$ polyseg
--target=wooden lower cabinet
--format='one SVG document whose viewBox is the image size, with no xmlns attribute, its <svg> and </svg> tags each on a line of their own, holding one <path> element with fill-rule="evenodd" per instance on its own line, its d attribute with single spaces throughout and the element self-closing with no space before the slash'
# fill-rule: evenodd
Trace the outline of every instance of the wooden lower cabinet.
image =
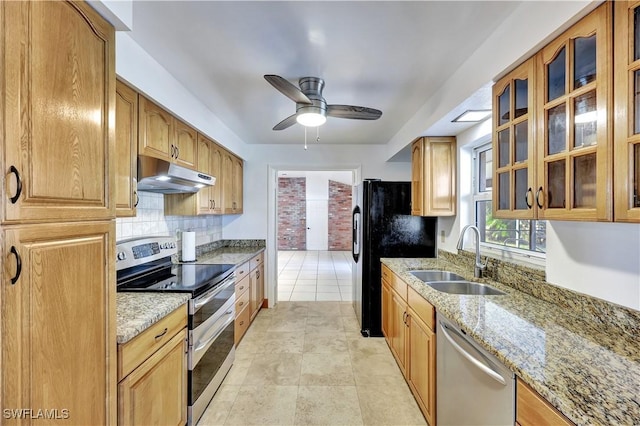
<svg viewBox="0 0 640 426">
<path fill-rule="evenodd" d="M 94 222 L 41 224 L 6 227 L 2 229 L 3 278 L 0 290 L 0 334 L 1 338 L 0 401 L 2 412 L 25 408 L 58 410 L 59 415 L 64 416 L 63 408 L 73 424 L 115 424 L 116 379 L 115 284 L 115 221 Z M 0 423 L 26 425 L 42 423 L 30 419 L 4 418 Z"/>
<path fill-rule="evenodd" d="M 382 283 L 382 323 L 383 333 L 390 348 L 425 418 L 430 425 L 434 426 L 436 421 L 436 355 L 435 308 L 383 264 Z"/>
<path fill-rule="evenodd" d="M 179 307 L 128 342 L 118 345 L 118 425 L 150 425 L 185 425 L 187 418 L 187 308 L 186 304 Z"/>
<path fill-rule="evenodd" d="M 569 426 L 574 424 L 548 403 L 545 399 L 520 379 L 518 378 L 516 384 L 516 423 L 522 426 Z"/>
<path fill-rule="evenodd" d="M 390 348 L 404 376 L 406 377 L 406 360 L 407 326 L 406 320 L 407 318 L 407 306 L 405 301 L 393 290 L 391 293 L 390 318 Z"/>
<path fill-rule="evenodd" d="M 436 363 L 436 336 L 434 331 L 409 307 L 408 312 L 409 331 L 408 332 L 408 355 L 406 379 L 427 421 L 431 425 L 435 425 L 435 400 L 436 390 L 435 385 Z"/>
<path fill-rule="evenodd" d="M 186 354 L 187 334 L 186 329 L 183 329 L 118 384 L 118 397 L 119 425 L 185 425 L 187 420 L 187 363 Z"/>
<path fill-rule="evenodd" d="M 264 252 L 260 252 L 248 261 L 236 267 L 235 273 L 236 279 L 236 308 L 235 331 L 235 340 L 236 346 L 241 340 L 250 324 L 256 316 L 264 303 Z M 239 303 L 243 303 L 242 307 Z"/>
</svg>

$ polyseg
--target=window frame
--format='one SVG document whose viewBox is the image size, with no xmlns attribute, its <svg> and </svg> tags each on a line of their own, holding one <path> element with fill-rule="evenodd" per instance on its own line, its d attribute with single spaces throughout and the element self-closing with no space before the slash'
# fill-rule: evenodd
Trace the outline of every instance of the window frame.
<svg viewBox="0 0 640 426">
<path fill-rule="evenodd" d="M 480 192 L 480 153 L 489 150 L 493 150 L 493 145 L 491 140 L 487 141 L 483 141 L 472 147 L 471 157 L 472 163 L 471 185 L 472 183 L 470 212 L 471 218 L 471 223 L 478 227 L 478 202 L 488 202 L 491 204 L 493 196 L 493 165 L 491 170 L 492 176 L 492 185 L 490 190 Z M 481 251 L 503 259 L 511 259 L 534 263 L 540 265 L 544 265 L 546 261 L 546 244 L 544 252 L 535 251 L 502 245 L 484 241 L 480 241 Z M 522 220 L 539 221 L 539 219 L 530 220 L 528 219 L 513 219 L 518 221 Z M 492 162 L 495 161 L 492 151 Z M 482 229 L 480 234 L 484 234 Z"/>
</svg>

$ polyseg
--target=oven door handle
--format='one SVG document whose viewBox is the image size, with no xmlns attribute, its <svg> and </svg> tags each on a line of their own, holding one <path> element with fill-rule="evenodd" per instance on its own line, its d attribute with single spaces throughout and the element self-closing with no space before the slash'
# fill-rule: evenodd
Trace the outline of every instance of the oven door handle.
<svg viewBox="0 0 640 426">
<path fill-rule="evenodd" d="M 233 275 L 223 281 L 223 285 L 214 289 L 209 292 L 211 293 L 206 293 L 198 298 L 194 302 L 194 312 L 204 305 L 211 301 L 217 295 L 224 290 L 230 286 L 235 284 L 235 280 Z"/>
<path fill-rule="evenodd" d="M 234 309 L 230 309 L 225 312 L 220 318 L 222 318 L 227 315 L 231 315 L 231 316 L 230 320 L 225 321 L 224 325 L 219 328 L 218 332 L 214 333 L 211 337 L 207 338 L 204 342 L 200 343 L 195 349 L 194 347 L 194 352 L 200 351 L 201 350 L 207 346 L 210 342 L 214 340 L 223 332 L 226 327 L 233 319 Z"/>
</svg>

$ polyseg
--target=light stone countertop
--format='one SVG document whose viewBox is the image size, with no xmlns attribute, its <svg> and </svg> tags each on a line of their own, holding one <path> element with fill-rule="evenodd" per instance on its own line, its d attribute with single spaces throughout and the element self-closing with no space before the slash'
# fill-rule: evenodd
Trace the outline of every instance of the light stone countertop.
<svg viewBox="0 0 640 426">
<path fill-rule="evenodd" d="M 467 271 L 444 259 L 397 259 L 383 258 L 382 262 L 433 305 L 441 313 L 462 327 L 473 338 L 539 393 L 568 418 L 578 425 L 640 425 L 640 340 L 623 332 L 619 329 L 595 324 L 577 316 L 569 314 L 559 306 L 541 300 L 508 286 L 484 279 L 473 279 L 473 271 Z M 447 294 L 432 289 L 407 271 L 416 269 L 431 269 L 452 271 L 472 281 L 488 283 L 508 294 L 499 296 L 480 296 Z"/>
<path fill-rule="evenodd" d="M 261 252 L 266 249 L 263 247 L 247 246 L 249 247 L 224 247 L 215 249 L 197 256 L 196 262 L 191 262 L 198 264 L 231 264 L 240 265 L 248 261 Z"/>
<path fill-rule="evenodd" d="M 191 298 L 189 293 L 133 292 L 118 292 L 116 298 L 116 304 L 117 318 L 116 325 L 117 343 L 122 344 L 132 339 L 139 334 L 185 303 Z"/>
</svg>

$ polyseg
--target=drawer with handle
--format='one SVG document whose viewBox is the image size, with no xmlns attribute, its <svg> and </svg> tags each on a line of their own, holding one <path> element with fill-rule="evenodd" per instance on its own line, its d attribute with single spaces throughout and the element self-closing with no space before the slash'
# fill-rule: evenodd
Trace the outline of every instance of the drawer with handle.
<svg viewBox="0 0 640 426">
<path fill-rule="evenodd" d="M 251 320 L 251 310 L 247 303 L 244 308 L 237 316 L 235 322 L 234 333 L 234 337 L 236 346 L 240 341 L 247 330 L 250 324 Z"/>
<path fill-rule="evenodd" d="M 264 252 L 262 252 L 259 254 L 254 256 L 250 261 L 250 270 L 252 270 L 259 266 L 259 265 L 263 263 L 263 256 Z"/>
<path fill-rule="evenodd" d="M 235 288 L 235 292 L 236 300 L 238 300 L 244 293 L 248 291 L 250 284 L 250 279 L 248 273 L 243 279 L 237 280 L 236 279 Z M 236 312 L 238 312 L 238 309 L 236 309 Z"/>
<path fill-rule="evenodd" d="M 130 373 L 156 351 L 169 341 L 175 335 L 187 326 L 187 304 L 181 306 L 148 328 L 130 341 L 118 346 L 118 381 L 125 377 Z"/>
<path fill-rule="evenodd" d="M 236 282 L 237 282 L 243 279 L 244 277 L 249 275 L 250 267 L 250 262 L 245 262 L 245 263 L 236 267 L 235 272 Z"/>
<path fill-rule="evenodd" d="M 237 296 L 238 292 L 237 288 L 236 290 L 236 299 L 235 306 L 236 318 L 239 317 L 241 310 L 245 308 L 249 304 L 250 298 L 250 293 L 249 291 L 245 291 L 239 296 Z"/>
</svg>

